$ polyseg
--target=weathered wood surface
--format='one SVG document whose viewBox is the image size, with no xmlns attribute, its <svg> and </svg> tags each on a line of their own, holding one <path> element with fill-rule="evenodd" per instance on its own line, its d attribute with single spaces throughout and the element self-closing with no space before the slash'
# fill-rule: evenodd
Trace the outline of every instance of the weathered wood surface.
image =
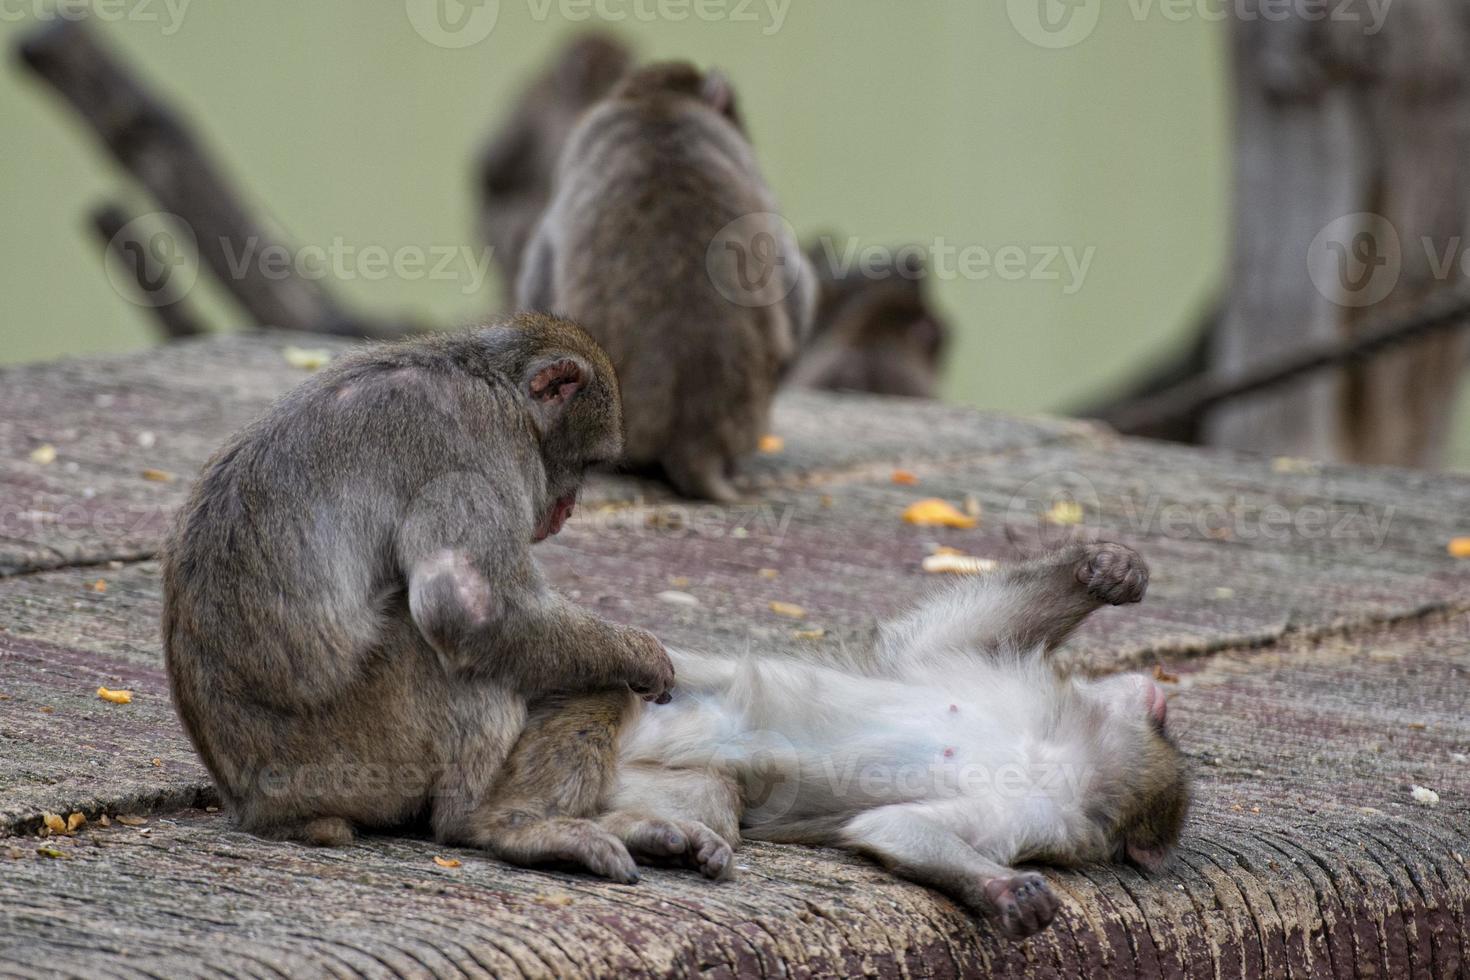
<svg viewBox="0 0 1470 980">
<path fill-rule="evenodd" d="M 1049 874 L 1065 901 L 1054 929 L 1021 945 L 1003 942 L 948 901 L 847 855 L 761 845 L 743 850 L 738 880 L 716 886 L 682 873 L 653 871 L 627 889 L 572 875 L 511 869 L 464 851 L 458 869 L 435 866 L 431 842 L 379 837 L 336 852 L 260 842 L 231 831 L 169 708 L 157 637 L 159 583 L 153 553 L 188 480 L 219 441 L 302 376 L 281 358 L 284 335 L 188 342 L 143 355 L 0 370 L 0 732 L 0 974 L 177 975 L 224 971 L 254 975 L 940 975 L 1031 972 L 1040 975 L 1464 975 L 1470 959 L 1470 563 L 1447 557 L 1445 541 L 1470 531 L 1470 481 L 1452 476 L 1305 466 L 1120 440 L 1097 428 L 1056 420 L 1016 420 L 934 405 L 799 394 L 784 397 L 775 424 L 787 446 L 750 467 L 759 502 L 725 510 L 681 503 L 653 485 L 600 477 L 568 530 L 537 550 L 559 586 L 607 615 L 653 628 L 672 643 L 719 649 L 811 648 L 852 639 L 935 584 L 919 567 L 934 542 L 1004 559 L 1059 531 L 1037 518 L 1063 488 L 1083 502 L 1088 527 L 1140 547 L 1155 570 L 1145 605 L 1097 614 L 1072 650 L 1088 670 L 1164 664 L 1172 682 L 1171 722 L 1200 773 L 1199 802 L 1178 859 L 1154 878 L 1113 867 Z M 985 514 L 977 530 L 918 529 L 898 520 L 904 504 L 922 495 L 979 499 Z M 35 837 L 41 811 L 84 812 L 93 820 L 73 840 Z M 96 826 L 100 813 L 148 814 L 147 826 Z M 126 707 L 99 701 L 98 685 L 134 690 Z M 775 616 L 772 599 L 803 605 L 806 621 Z M 917 488 L 891 482 L 896 465 L 920 476 Z M 1435 789 L 1438 806 L 1414 803 L 1413 785 Z M 49 465 L 29 459 L 41 444 L 58 450 Z M 697 606 L 660 599 L 668 589 L 694 596 Z M 177 474 L 174 483 L 143 478 L 145 469 Z"/>
</svg>

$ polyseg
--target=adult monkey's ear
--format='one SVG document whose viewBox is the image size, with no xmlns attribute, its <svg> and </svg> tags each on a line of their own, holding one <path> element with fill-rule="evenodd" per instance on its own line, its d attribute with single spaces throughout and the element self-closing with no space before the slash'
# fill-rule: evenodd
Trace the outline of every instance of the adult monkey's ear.
<svg viewBox="0 0 1470 980">
<path fill-rule="evenodd" d="M 543 429 L 548 429 L 555 423 L 567 405 L 587 383 L 591 375 L 590 369 L 579 359 L 567 355 L 533 362 L 527 373 L 526 392 Z"/>
<path fill-rule="evenodd" d="M 715 110 L 725 116 L 741 131 L 745 130 L 734 88 L 727 75 L 718 69 L 710 69 L 705 75 L 701 88 L 701 96 Z"/>
</svg>

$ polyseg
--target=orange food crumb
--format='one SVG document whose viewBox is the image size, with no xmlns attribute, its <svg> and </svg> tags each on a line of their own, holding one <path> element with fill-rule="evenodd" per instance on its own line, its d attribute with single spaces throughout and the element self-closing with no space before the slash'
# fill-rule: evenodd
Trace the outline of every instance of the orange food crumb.
<svg viewBox="0 0 1470 980">
<path fill-rule="evenodd" d="M 456 868 L 461 866 L 462 862 L 456 859 L 436 855 L 432 858 L 436 865 L 446 868 Z"/>
<path fill-rule="evenodd" d="M 166 483 L 171 483 L 175 481 L 175 475 L 167 471 L 159 469 L 150 468 L 142 470 L 141 475 L 143 479 L 153 482 Z"/>
<path fill-rule="evenodd" d="M 97 688 L 97 696 L 101 699 L 108 702 L 116 704 L 127 704 L 131 703 L 133 693 L 129 690 L 114 690 L 103 687 Z"/>
<path fill-rule="evenodd" d="M 911 486 L 917 485 L 920 481 L 917 475 L 909 471 L 900 469 L 894 471 L 891 478 L 893 483 L 898 485 Z"/>
<path fill-rule="evenodd" d="M 1459 559 L 1463 559 L 1470 558 L 1470 537 L 1458 537 L 1451 540 L 1448 544 L 1447 549 L 1449 554 L 1453 557 Z"/>
<path fill-rule="evenodd" d="M 912 503 L 903 513 L 902 518 L 905 522 L 919 526 L 929 527 L 938 526 L 958 528 L 975 528 L 978 522 L 976 518 L 963 513 L 948 502 L 937 498 L 929 498 Z"/>
<path fill-rule="evenodd" d="M 784 438 L 773 434 L 768 434 L 761 437 L 759 441 L 758 446 L 760 452 L 769 454 L 780 453 L 784 448 Z"/>
<path fill-rule="evenodd" d="M 90 587 L 92 591 L 99 593 L 105 593 L 107 590 L 107 583 L 105 579 L 97 579 Z"/>
</svg>

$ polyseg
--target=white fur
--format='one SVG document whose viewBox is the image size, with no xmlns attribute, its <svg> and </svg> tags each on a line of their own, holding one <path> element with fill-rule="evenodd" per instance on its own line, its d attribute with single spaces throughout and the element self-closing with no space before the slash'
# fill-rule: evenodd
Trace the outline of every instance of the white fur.
<svg viewBox="0 0 1470 980">
<path fill-rule="evenodd" d="M 982 649 L 976 640 L 1015 616 L 1023 597 L 1005 588 L 977 586 L 939 597 L 884 630 L 872 657 L 824 663 L 755 655 L 733 660 L 673 651 L 678 684 L 671 704 L 647 707 L 622 738 L 623 771 L 656 767 L 733 779 L 744 795 L 741 825 L 747 837 L 859 845 L 930 826 L 941 828 L 1000 865 L 1055 855 L 1106 857 L 1106 841 L 1088 813 L 1122 779 L 1148 724 L 1144 679 L 1130 676 L 1093 681 L 1060 677 L 1040 649 L 1025 651 Z M 638 788 L 625 779 L 621 799 L 636 806 Z"/>
</svg>

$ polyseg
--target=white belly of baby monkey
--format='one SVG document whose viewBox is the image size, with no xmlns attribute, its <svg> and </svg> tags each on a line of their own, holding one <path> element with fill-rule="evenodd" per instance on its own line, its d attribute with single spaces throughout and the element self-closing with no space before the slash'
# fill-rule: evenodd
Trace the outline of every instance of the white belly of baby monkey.
<svg viewBox="0 0 1470 980">
<path fill-rule="evenodd" d="M 734 779 L 741 789 L 743 833 L 755 839 L 844 844 L 844 827 L 865 812 L 904 804 L 907 817 L 930 817 L 991 858 L 1002 863 L 1075 851 L 1095 833 L 1085 809 L 1104 751 L 1094 707 L 1071 696 L 1070 683 L 1057 677 L 1038 652 L 1011 657 L 942 656 L 878 676 L 847 668 L 755 656 L 732 662 L 691 654 L 673 653 L 678 680 L 673 703 L 646 708 L 622 744 L 622 763 L 717 773 Z"/>
</svg>

